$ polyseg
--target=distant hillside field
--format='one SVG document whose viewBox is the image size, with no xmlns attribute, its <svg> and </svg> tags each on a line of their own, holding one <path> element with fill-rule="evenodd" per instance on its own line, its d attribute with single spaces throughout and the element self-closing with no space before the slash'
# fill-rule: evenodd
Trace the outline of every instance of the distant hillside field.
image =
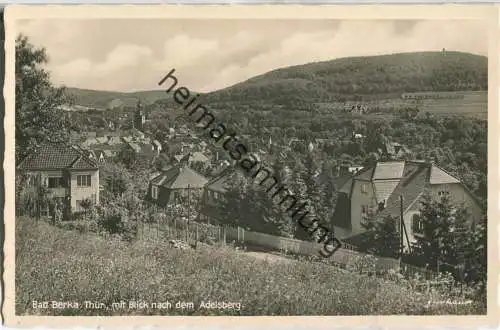
<svg viewBox="0 0 500 330">
<path fill-rule="evenodd" d="M 488 111 L 487 102 L 487 91 L 471 91 L 469 92 L 432 93 L 431 94 L 436 94 L 440 96 L 453 96 L 449 98 L 434 98 L 414 99 L 410 100 L 406 99 L 404 103 L 408 105 L 415 105 L 419 107 L 420 111 L 425 112 L 429 112 L 437 114 L 450 114 L 454 113 L 456 114 L 486 116 Z"/>
</svg>

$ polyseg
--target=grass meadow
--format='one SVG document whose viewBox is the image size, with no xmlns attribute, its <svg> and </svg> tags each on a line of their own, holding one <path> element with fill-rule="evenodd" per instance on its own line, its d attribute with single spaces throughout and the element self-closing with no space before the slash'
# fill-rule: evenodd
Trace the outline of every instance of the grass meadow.
<svg viewBox="0 0 500 330">
<path fill-rule="evenodd" d="M 16 223 L 16 315 L 296 315 L 378 315 L 411 314 L 483 314 L 487 312 L 484 303 L 477 301 L 464 305 L 455 305 L 442 302 L 450 297 L 437 292 L 422 293 L 415 291 L 407 281 L 397 282 L 374 277 L 354 274 L 342 269 L 317 263 L 292 260 L 280 263 L 260 259 L 229 248 L 199 248 L 195 250 L 183 250 L 170 248 L 167 242 L 155 242 L 139 241 L 127 243 L 118 239 L 109 239 L 93 234 L 58 228 L 42 221 L 38 222 L 25 218 L 17 218 Z M 111 308 L 113 303 L 132 300 L 150 302 L 194 302 L 194 309 Z M 79 302 L 90 301 L 103 303 L 110 308 L 94 309 L 47 309 L 33 308 L 33 300 Z M 241 302 L 241 310 L 198 309 L 200 302 L 209 300 L 223 302 Z M 441 303 L 428 304 L 429 300 Z"/>
<path fill-rule="evenodd" d="M 347 102 L 321 103 L 317 104 L 323 113 L 327 113 L 335 109 L 338 111 L 347 107 L 358 104 L 363 104 L 367 106 L 369 110 L 368 117 L 377 117 L 384 118 L 384 116 L 392 116 L 394 111 L 398 111 L 407 107 L 418 107 L 422 116 L 426 111 L 438 116 L 459 115 L 483 119 L 487 119 L 488 114 L 487 103 L 487 91 L 461 91 L 459 92 L 434 92 L 408 93 L 410 94 L 431 96 L 436 94 L 437 98 L 417 99 L 402 99 L 400 94 L 391 95 L 386 98 L 355 102 L 356 101 Z"/>
</svg>

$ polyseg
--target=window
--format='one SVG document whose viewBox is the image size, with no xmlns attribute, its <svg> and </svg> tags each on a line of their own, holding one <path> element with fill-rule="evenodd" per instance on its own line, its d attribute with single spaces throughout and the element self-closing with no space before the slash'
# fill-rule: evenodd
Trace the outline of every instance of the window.
<svg viewBox="0 0 500 330">
<path fill-rule="evenodd" d="M 55 188 L 64 187 L 64 181 L 62 177 L 49 177 L 48 180 L 48 187 L 51 188 Z"/>
<path fill-rule="evenodd" d="M 158 199 L 158 187 L 154 186 L 152 186 L 152 192 L 151 192 L 153 200 L 154 199 Z"/>
<path fill-rule="evenodd" d="M 438 196 L 443 197 L 448 195 L 451 193 L 448 191 L 439 191 L 438 194 Z"/>
<path fill-rule="evenodd" d="M 367 185 L 366 184 L 362 184 L 361 189 L 362 193 L 366 194 L 367 192 Z"/>
<path fill-rule="evenodd" d="M 419 214 L 414 214 L 412 218 L 412 232 L 418 234 L 422 234 L 424 233 L 424 229 L 423 222 Z"/>
<path fill-rule="evenodd" d="M 91 175 L 77 175 L 77 186 L 80 187 L 90 187 L 91 185 Z"/>
<path fill-rule="evenodd" d="M 220 200 L 223 202 L 227 202 L 226 196 L 222 193 L 220 193 L 219 196 L 220 196 Z"/>
</svg>

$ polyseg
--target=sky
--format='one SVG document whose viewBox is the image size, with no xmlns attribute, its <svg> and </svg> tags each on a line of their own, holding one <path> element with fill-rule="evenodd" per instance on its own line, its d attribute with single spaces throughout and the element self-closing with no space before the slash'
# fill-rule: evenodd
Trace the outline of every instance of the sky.
<svg viewBox="0 0 500 330">
<path fill-rule="evenodd" d="M 158 82 L 173 68 L 180 84 L 198 92 L 207 92 L 221 89 L 278 68 L 345 57 L 375 55 L 403 52 L 452 50 L 487 55 L 488 49 L 487 22 L 476 20 L 295 20 L 168 19 L 37 19 L 17 21 L 18 32 L 26 35 L 35 46 L 46 48 L 50 60 L 47 66 L 54 84 L 87 89 L 128 92 L 159 89 Z"/>
</svg>

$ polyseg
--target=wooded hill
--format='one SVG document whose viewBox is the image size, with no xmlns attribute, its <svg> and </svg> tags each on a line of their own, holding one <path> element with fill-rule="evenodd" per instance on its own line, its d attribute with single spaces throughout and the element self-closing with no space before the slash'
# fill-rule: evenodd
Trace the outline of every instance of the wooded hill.
<svg viewBox="0 0 500 330">
<path fill-rule="evenodd" d="M 134 107 L 136 106 L 138 100 L 145 104 L 151 104 L 166 97 L 165 91 L 161 90 L 143 91 L 127 93 L 123 92 L 101 91 L 95 90 L 72 88 L 71 87 L 67 89 L 68 94 L 72 96 L 74 103 L 78 105 L 100 109 L 105 109 L 119 107 L 123 106 Z"/>
<path fill-rule="evenodd" d="M 233 101 L 238 100 L 245 101 L 256 100 L 279 101 L 283 98 L 291 97 L 313 102 L 321 102 L 366 99 L 377 95 L 383 98 L 390 98 L 388 93 L 397 98 L 403 92 L 437 91 L 487 90 L 487 79 L 488 65 L 486 57 L 472 54 L 456 52 L 418 52 L 365 57 L 352 57 L 283 68 L 275 70 L 222 90 L 207 94 L 207 100 L 216 101 Z"/>
<path fill-rule="evenodd" d="M 326 102 L 356 100 L 379 98 L 398 98 L 403 92 L 436 91 L 468 91 L 488 90 L 488 62 L 487 57 L 462 52 L 419 52 L 363 57 L 351 57 L 282 68 L 255 77 L 224 89 L 205 94 L 200 100 L 211 103 L 228 102 L 238 102 L 243 103 L 258 102 L 283 104 L 284 100 L 299 99 L 303 102 Z M 144 103 L 149 104 L 161 99 L 170 98 L 162 91 L 148 91 L 128 93 L 97 91 L 70 88 L 69 92 L 75 97 L 75 104 L 104 108 L 124 104 L 128 106 L 136 105 L 138 97 Z"/>
</svg>

